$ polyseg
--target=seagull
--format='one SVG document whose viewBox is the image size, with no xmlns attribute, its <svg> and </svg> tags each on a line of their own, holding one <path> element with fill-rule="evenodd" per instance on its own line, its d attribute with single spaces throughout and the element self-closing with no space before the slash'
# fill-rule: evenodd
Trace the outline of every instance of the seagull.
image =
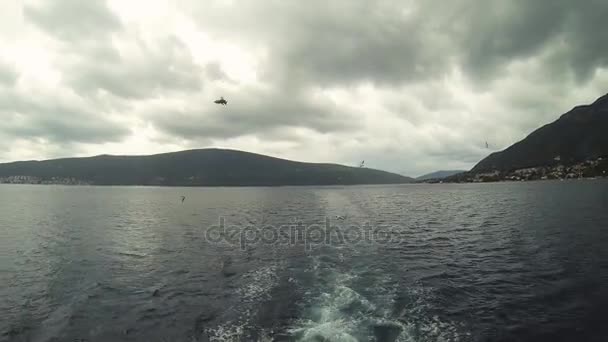
<svg viewBox="0 0 608 342">
<path fill-rule="evenodd" d="M 347 218 L 344 216 L 336 215 L 336 219 L 339 220 L 344 220 Z"/>
<path fill-rule="evenodd" d="M 181 196 L 181 202 L 183 203 L 185 200 L 185 196 Z"/>
</svg>

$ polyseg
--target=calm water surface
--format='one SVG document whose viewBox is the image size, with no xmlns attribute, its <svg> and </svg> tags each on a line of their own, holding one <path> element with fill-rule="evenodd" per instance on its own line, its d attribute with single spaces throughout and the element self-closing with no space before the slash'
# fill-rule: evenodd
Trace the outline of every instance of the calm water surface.
<svg viewBox="0 0 608 342">
<path fill-rule="evenodd" d="M 0 186 L 0 341 L 604 341 L 608 338 L 608 180 L 589 181 L 448 185 L 251 188 L 158 188 L 130 187 Z M 218 239 L 220 219 L 223 223 L 224 240 Z"/>
</svg>

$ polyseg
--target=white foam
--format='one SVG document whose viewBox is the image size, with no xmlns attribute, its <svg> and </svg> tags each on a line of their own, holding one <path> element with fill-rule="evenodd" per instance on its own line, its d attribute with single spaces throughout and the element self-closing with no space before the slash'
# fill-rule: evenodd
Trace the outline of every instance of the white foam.
<svg viewBox="0 0 608 342">
<path fill-rule="evenodd" d="M 250 320 L 257 310 L 257 305 L 263 301 L 269 299 L 271 290 L 278 284 L 278 279 L 277 272 L 280 266 L 279 264 L 273 264 L 250 271 L 243 275 L 243 279 L 244 285 L 236 290 L 239 300 L 239 304 L 235 307 L 238 311 L 238 318 L 234 321 L 213 328 L 205 329 L 210 342 L 234 342 L 246 340 L 247 327 L 250 327 Z M 261 337 L 257 340 L 258 342 L 271 341 L 272 332 L 257 332 Z"/>
<path fill-rule="evenodd" d="M 403 291 L 396 284 L 392 282 L 390 276 L 369 279 L 373 292 L 368 298 L 352 288 L 352 281 L 358 278 L 357 274 L 347 273 L 340 273 L 335 270 L 329 270 L 329 277 L 323 278 L 326 282 L 327 290 L 314 299 L 310 297 L 312 305 L 307 315 L 308 319 L 301 320 L 289 331 L 298 342 L 329 341 L 335 342 L 374 341 L 373 328 L 383 326 L 393 326 L 397 335 L 395 342 L 445 341 L 456 342 L 462 340 L 464 327 L 454 322 L 441 320 L 438 316 L 429 316 L 428 313 L 434 300 L 435 292 L 433 288 L 418 286 L 406 290 L 414 302 L 399 313 L 393 313 L 397 290 Z M 317 269 L 322 265 L 315 265 Z"/>
<path fill-rule="evenodd" d="M 207 329 L 206 332 L 210 342 L 226 342 L 241 341 L 243 337 L 244 333 L 244 324 L 228 324 L 226 325 L 221 325 L 215 328 Z"/>
<path fill-rule="evenodd" d="M 277 273 L 278 265 L 270 265 L 247 273 L 243 277 L 246 284 L 244 287 L 237 289 L 237 293 L 243 302 L 258 302 L 263 299 L 266 299 L 271 289 L 275 287 L 278 281 Z"/>
<path fill-rule="evenodd" d="M 320 340 L 324 341 L 347 342 L 358 342 L 358 340 L 347 332 L 355 327 L 353 326 L 354 322 L 349 322 L 341 319 L 318 324 L 310 324 L 310 326 L 300 328 L 291 330 L 292 333 L 299 337 L 298 341 L 305 342 L 315 342 Z"/>
<path fill-rule="evenodd" d="M 230 324 L 221 325 L 213 329 L 207 329 L 207 335 L 209 339 L 209 342 L 233 342 L 250 341 L 250 337 L 246 335 L 247 327 L 245 323 L 237 324 Z M 259 342 L 272 342 L 274 333 L 273 331 L 256 331 L 256 335 L 259 337 L 254 341 Z"/>
<path fill-rule="evenodd" d="M 323 293 L 316 299 L 316 303 L 310 310 L 310 319 L 300 321 L 297 327 L 289 330 L 298 340 L 303 342 L 324 340 L 325 341 L 348 342 L 356 342 L 360 341 L 355 337 L 355 332 L 362 324 L 365 317 L 376 309 L 375 305 L 358 292 L 347 286 L 349 282 L 355 278 L 354 274 L 333 273 L 330 283 L 329 291 Z"/>
<path fill-rule="evenodd" d="M 397 340 L 399 342 L 429 341 L 446 342 L 456 342 L 461 340 L 461 334 L 465 330 L 463 325 L 450 321 L 443 321 L 437 316 L 430 317 L 426 315 L 426 311 L 429 307 L 429 303 L 435 294 L 433 288 L 423 287 L 415 287 L 407 290 L 415 299 L 415 303 L 412 307 L 401 312 L 400 316 L 402 321 L 400 325 L 404 330 Z M 469 334 L 465 331 L 464 336 Z"/>
</svg>

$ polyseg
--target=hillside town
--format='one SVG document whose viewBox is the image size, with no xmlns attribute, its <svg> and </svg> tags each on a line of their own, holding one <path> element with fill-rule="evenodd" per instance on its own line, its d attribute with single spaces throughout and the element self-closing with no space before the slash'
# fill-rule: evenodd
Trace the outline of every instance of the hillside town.
<svg viewBox="0 0 608 342">
<path fill-rule="evenodd" d="M 604 157 L 589 160 L 566 166 L 561 164 L 524 168 L 506 172 L 497 170 L 489 172 L 477 173 L 466 172 L 452 176 L 442 180 L 430 180 L 429 183 L 440 183 L 444 182 L 467 183 L 513 181 L 557 180 L 598 178 L 608 176 L 608 158 Z"/>
<path fill-rule="evenodd" d="M 69 185 L 90 185 L 90 183 L 85 181 L 79 180 L 75 178 L 69 177 L 54 177 L 44 178 L 40 177 L 19 175 L 12 176 L 0 177 L 0 184 L 46 184 Z"/>
</svg>

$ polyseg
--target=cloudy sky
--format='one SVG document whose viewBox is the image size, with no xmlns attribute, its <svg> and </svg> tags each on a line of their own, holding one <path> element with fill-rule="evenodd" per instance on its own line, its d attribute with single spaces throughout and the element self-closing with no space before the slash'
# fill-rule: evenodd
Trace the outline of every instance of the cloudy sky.
<svg viewBox="0 0 608 342">
<path fill-rule="evenodd" d="M 589 103 L 608 91 L 608 2 L 604 0 L 379 0 L 317 0 L 299 1 L 277 0 L 51 0 L 31 1 L 0 1 L 0 161 L 111 154 L 144 154 L 210 147 L 234 148 L 302 161 L 335 162 L 353 165 L 365 159 L 367 166 L 416 175 L 439 169 L 468 169 L 490 152 L 505 148 L 578 104 Z M 223 95 L 229 102 L 227 107 L 215 105 L 212 101 Z"/>
</svg>

